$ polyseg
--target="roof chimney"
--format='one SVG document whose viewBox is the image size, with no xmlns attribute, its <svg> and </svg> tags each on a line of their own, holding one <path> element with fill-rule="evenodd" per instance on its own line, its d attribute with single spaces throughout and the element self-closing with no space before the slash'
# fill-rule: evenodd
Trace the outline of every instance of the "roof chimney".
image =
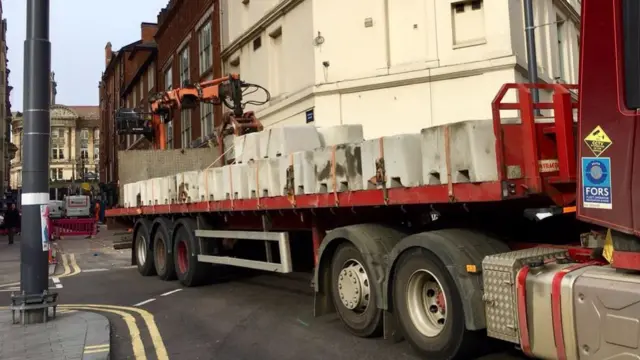
<svg viewBox="0 0 640 360">
<path fill-rule="evenodd" d="M 108 65 L 111 60 L 113 54 L 112 53 L 112 46 L 111 42 L 107 42 L 106 46 L 105 47 L 105 67 L 108 66 Z"/>
<path fill-rule="evenodd" d="M 147 23 L 143 22 L 142 24 L 141 22 L 141 39 L 143 43 L 147 43 L 152 42 L 154 41 L 154 37 L 157 31 L 157 24 L 153 23 Z"/>
</svg>

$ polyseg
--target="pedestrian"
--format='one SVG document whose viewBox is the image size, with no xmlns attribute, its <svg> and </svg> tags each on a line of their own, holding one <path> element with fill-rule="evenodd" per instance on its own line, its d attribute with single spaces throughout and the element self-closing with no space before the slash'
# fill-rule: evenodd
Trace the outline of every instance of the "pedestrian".
<svg viewBox="0 0 640 360">
<path fill-rule="evenodd" d="M 14 237 L 16 230 L 20 225 L 20 214 L 16 207 L 15 203 L 11 203 L 8 210 L 6 211 L 4 219 L 4 225 L 8 232 L 8 239 L 10 245 L 14 243 Z"/>
</svg>

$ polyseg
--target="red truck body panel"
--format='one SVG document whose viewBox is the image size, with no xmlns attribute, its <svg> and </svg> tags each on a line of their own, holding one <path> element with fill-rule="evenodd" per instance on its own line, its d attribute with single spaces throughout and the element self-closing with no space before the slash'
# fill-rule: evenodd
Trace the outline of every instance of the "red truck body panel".
<svg viewBox="0 0 640 360">
<path fill-rule="evenodd" d="M 621 1 L 613 1 L 584 1 L 582 11 L 582 37 L 580 73 L 578 150 L 579 154 L 578 169 L 579 173 L 577 215 L 579 219 L 630 234 L 640 234 L 640 156 L 637 143 L 640 138 L 639 116 L 635 110 L 625 108 L 624 93 L 623 51 Z M 598 192 L 605 195 L 598 197 Z"/>
</svg>

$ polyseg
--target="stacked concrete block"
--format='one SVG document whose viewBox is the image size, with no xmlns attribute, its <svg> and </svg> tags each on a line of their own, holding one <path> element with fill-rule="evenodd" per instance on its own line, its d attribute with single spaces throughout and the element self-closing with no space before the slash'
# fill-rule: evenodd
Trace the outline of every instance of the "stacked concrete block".
<svg viewBox="0 0 640 360">
<path fill-rule="evenodd" d="M 448 183 L 447 172 L 447 164 L 445 146 L 445 136 L 448 132 L 445 125 L 426 128 L 421 131 L 421 145 L 422 163 L 423 185 L 439 185 Z"/>
<path fill-rule="evenodd" d="M 240 136 L 234 138 L 234 142 L 235 163 L 247 163 L 250 161 L 260 159 L 266 157 L 266 154 L 261 154 L 260 139 L 260 131 L 255 133 L 250 133 L 246 135 Z"/>
<path fill-rule="evenodd" d="M 227 165 L 222 168 L 223 170 L 222 175 L 224 183 L 224 199 L 248 199 L 250 196 L 248 182 L 248 176 L 249 168 L 247 164 L 233 164 L 231 165 Z"/>
<path fill-rule="evenodd" d="M 493 181 L 498 181 L 497 162 L 495 150 L 496 140 L 492 120 L 476 120 L 472 121 L 466 121 L 449 125 L 450 127 L 450 145 L 452 180 L 453 183 L 465 183 L 469 182 L 473 183 Z"/>
<path fill-rule="evenodd" d="M 252 161 L 248 164 L 248 181 L 249 193 L 251 198 L 258 198 L 276 196 L 280 195 L 282 191 L 280 184 L 280 168 L 281 158 L 275 158 L 271 159 L 261 159 Z"/>
<path fill-rule="evenodd" d="M 212 201 L 216 200 L 215 193 L 215 177 L 214 168 L 209 168 L 199 172 L 198 178 L 198 183 L 199 201 Z"/>
<path fill-rule="evenodd" d="M 159 203 L 164 205 L 176 203 L 178 202 L 177 184 L 176 180 L 176 176 L 166 176 L 161 178 L 161 187 L 159 199 Z"/>
<path fill-rule="evenodd" d="M 318 128 L 318 131 L 321 147 L 327 147 L 344 144 L 354 144 L 364 142 L 363 127 L 361 124 L 349 124 L 347 125 L 340 125 Z"/>
<path fill-rule="evenodd" d="M 297 126 L 275 127 L 269 128 L 261 132 L 257 133 L 259 137 L 260 151 L 263 157 L 273 158 L 282 156 L 286 156 L 295 152 L 311 150 L 318 148 L 321 146 L 317 128 L 311 125 L 299 125 Z"/>
<path fill-rule="evenodd" d="M 140 181 L 141 185 L 141 205 L 144 206 L 150 206 L 154 204 L 153 198 L 154 190 L 153 178 L 148 180 Z"/>
<path fill-rule="evenodd" d="M 224 167 L 217 167 L 213 169 L 213 178 L 214 186 L 213 195 L 215 201 L 222 200 L 226 199 L 225 186 L 227 182 L 224 177 L 225 173 Z"/>
<path fill-rule="evenodd" d="M 339 192 L 361 190 L 363 189 L 362 167 L 361 156 L 361 146 L 358 144 L 343 144 L 334 146 L 318 149 L 313 152 L 313 159 L 315 179 L 315 189 L 310 193 L 316 193 Z"/>
<path fill-rule="evenodd" d="M 127 183 L 129 184 L 124 184 L 122 188 L 123 189 L 122 200 L 123 198 L 122 205 L 126 208 L 133 207 L 131 203 L 130 202 L 131 192 L 131 188 L 133 184 Z"/>
<path fill-rule="evenodd" d="M 315 192 L 317 185 L 315 173 L 314 151 L 301 151 L 289 155 L 280 159 L 279 181 L 282 190 L 279 194 L 280 196 L 290 194 L 312 194 Z"/>
<path fill-rule="evenodd" d="M 361 146 L 362 150 L 362 174 L 365 189 L 407 187 L 414 187 L 422 185 L 423 181 L 422 167 L 421 138 L 420 134 L 406 134 L 380 138 L 364 141 Z"/>
<path fill-rule="evenodd" d="M 177 199 L 177 203 L 187 203 L 198 202 L 200 198 L 199 197 L 198 183 L 200 171 L 189 171 L 187 172 L 183 172 L 176 175 Z"/>
</svg>

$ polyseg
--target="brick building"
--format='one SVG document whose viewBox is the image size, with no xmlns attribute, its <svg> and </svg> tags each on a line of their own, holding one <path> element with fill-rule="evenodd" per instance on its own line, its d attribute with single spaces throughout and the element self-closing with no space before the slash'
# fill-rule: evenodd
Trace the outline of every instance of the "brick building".
<svg viewBox="0 0 640 360">
<path fill-rule="evenodd" d="M 117 109 L 123 107 L 136 107 L 147 110 L 150 108 L 147 101 L 149 93 L 178 87 L 178 84 L 193 83 L 221 76 L 219 6 L 219 0 L 170 0 L 165 8 L 159 12 L 157 25 L 142 23 L 140 40 L 124 46 L 119 51 L 113 51 L 109 42 L 105 49 L 105 70 L 100 83 L 101 129 L 103 134 L 100 151 L 100 175 L 105 183 L 117 184 L 117 150 L 127 150 L 144 149 L 149 147 L 149 143 L 143 138 L 131 136 L 117 136 L 114 129 L 115 123 L 114 116 Z M 209 104 L 203 104 L 198 108 L 174 113 L 172 120 L 165 125 L 167 148 L 181 148 L 206 145 L 202 140 L 212 133 L 217 119 L 221 119 L 222 109 Z"/>
<path fill-rule="evenodd" d="M 193 83 L 215 78 L 221 77 L 220 46 L 219 0 L 171 0 L 166 8 L 162 9 L 158 16 L 158 28 L 155 38 L 158 45 L 157 67 L 158 71 L 157 81 L 159 90 L 165 90 L 173 88 L 189 83 Z M 166 124 L 166 148 L 184 148 L 203 144 L 200 140 L 213 133 L 215 119 L 221 119 L 222 109 L 209 104 L 203 104 L 198 108 L 174 113 L 172 121 Z"/>
</svg>

